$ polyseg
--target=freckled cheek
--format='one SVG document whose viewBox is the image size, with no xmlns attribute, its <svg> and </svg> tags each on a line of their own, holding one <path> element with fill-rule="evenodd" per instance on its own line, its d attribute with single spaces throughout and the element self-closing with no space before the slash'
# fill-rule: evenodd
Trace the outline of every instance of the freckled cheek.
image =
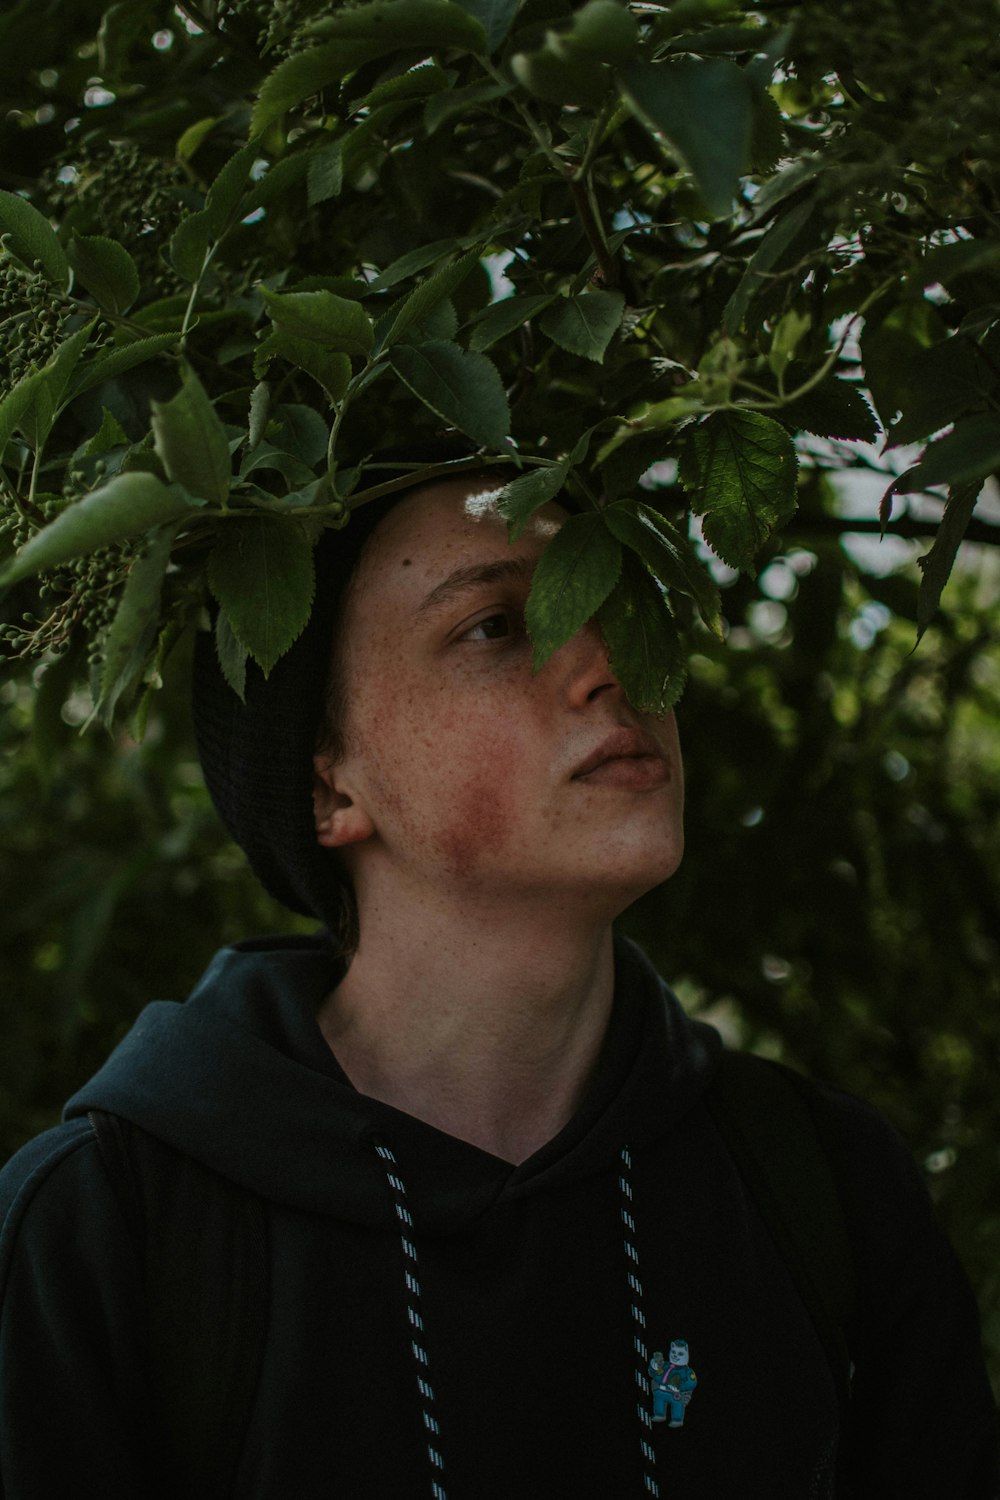
<svg viewBox="0 0 1000 1500">
<path fill-rule="evenodd" d="M 497 741 L 495 736 L 484 730 L 482 734 L 466 739 L 460 763 L 454 763 L 442 783 L 441 816 L 436 828 L 435 846 L 447 867 L 456 874 L 467 875 L 516 843 L 520 833 L 519 817 L 521 798 L 517 792 L 518 757 L 513 748 Z"/>
</svg>

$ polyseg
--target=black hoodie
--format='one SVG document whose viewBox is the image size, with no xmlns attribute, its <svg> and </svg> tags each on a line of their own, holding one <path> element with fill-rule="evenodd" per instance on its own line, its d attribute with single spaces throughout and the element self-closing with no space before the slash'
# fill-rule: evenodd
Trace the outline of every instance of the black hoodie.
<svg viewBox="0 0 1000 1500">
<path fill-rule="evenodd" d="M 7 1500 L 132 1500 L 152 1494 L 159 1463 L 152 1432 L 142 1284 L 135 1244 L 86 1111 L 113 1112 L 264 1200 L 269 1262 L 265 1344 L 234 1496 L 245 1500 L 560 1500 L 660 1495 L 665 1500 L 810 1500 L 848 1492 L 875 1500 L 992 1500 L 995 1418 L 981 1363 L 974 1303 L 905 1150 L 870 1108 L 831 1090 L 822 1093 L 860 1281 L 851 1439 L 841 1434 L 831 1372 L 808 1316 L 702 1100 L 722 1047 L 713 1029 L 690 1020 L 635 947 L 617 944 L 615 1007 L 595 1077 L 575 1118 L 530 1159 L 515 1167 L 354 1090 L 326 1046 L 314 1016 L 338 974 L 322 939 L 285 939 L 222 950 L 186 1004 L 151 1004 L 105 1066 L 68 1104 L 64 1123 L 21 1150 L 0 1176 L 0 1494 Z M 661 1350 L 669 1385 L 656 1423 L 638 1377 Z"/>
</svg>

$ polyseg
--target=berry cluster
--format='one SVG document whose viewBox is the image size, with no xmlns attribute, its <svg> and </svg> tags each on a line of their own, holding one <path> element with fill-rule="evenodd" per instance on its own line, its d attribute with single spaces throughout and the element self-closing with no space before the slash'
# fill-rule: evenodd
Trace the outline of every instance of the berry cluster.
<svg viewBox="0 0 1000 1500">
<path fill-rule="evenodd" d="M 0 368 L 0 396 L 25 376 L 46 363 L 62 340 L 64 327 L 73 310 L 45 278 L 38 261 L 30 272 L 7 254 L 0 261 L 0 341 L 5 357 Z"/>
<path fill-rule="evenodd" d="M 42 615 L 25 612 L 21 621 L 0 625 L 0 661 L 62 654 L 75 634 L 82 632 L 88 641 L 88 665 L 97 667 L 102 659 L 103 639 L 115 615 L 121 588 L 136 554 L 135 545 L 127 541 L 80 557 L 38 577 L 37 596 Z M 70 470 L 61 497 L 47 496 L 36 503 L 39 521 L 48 523 L 79 498 L 87 483 L 81 470 Z M 0 541 L 8 539 L 14 550 L 24 546 L 40 527 L 20 512 L 11 510 L 0 513 Z M 99 463 L 93 479 L 99 483 L 103 473 Z"/>
</svg>

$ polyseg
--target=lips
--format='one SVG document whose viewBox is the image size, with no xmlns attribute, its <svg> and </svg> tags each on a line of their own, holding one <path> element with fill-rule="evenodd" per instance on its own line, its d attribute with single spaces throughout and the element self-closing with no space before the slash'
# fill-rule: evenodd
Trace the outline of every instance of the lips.
<svg viewBox="0 0 1000 1500">
<path fill-rule="evenodd" d="M 629 761 L 638 763 L 632 770 L 639 772 L 642 762 L 648 763 L 645 769 L 650 776 L 662 776 L 667 768 L 661 748 L 651 736 L 643 731 L 622 728 L 611 733 L 573 772 L 572 779 L 586 778 L 604 767 L 621 766 Z"/>
</svg>

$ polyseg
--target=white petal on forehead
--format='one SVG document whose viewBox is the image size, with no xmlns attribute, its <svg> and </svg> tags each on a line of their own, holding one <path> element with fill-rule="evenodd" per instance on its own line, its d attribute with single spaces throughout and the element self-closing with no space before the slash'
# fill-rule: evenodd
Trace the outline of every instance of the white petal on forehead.
<svg viewBox="0 0 1000 1500">
<path fill-rule="evenodd" d="M 475 492 L 465 497 L 463 504 L 464 512 L 469 519 L 480 521 L 488 517 L 497 520 L 503 520 L 499 507 L 499 502 L 504 492 L 505 487 L 496 488 Z M 531 520 L 531 528 L 536 534 L 547 537 L 555 534 L 559 529 L 559 523 L 535 514 Z"/>
</svg>

